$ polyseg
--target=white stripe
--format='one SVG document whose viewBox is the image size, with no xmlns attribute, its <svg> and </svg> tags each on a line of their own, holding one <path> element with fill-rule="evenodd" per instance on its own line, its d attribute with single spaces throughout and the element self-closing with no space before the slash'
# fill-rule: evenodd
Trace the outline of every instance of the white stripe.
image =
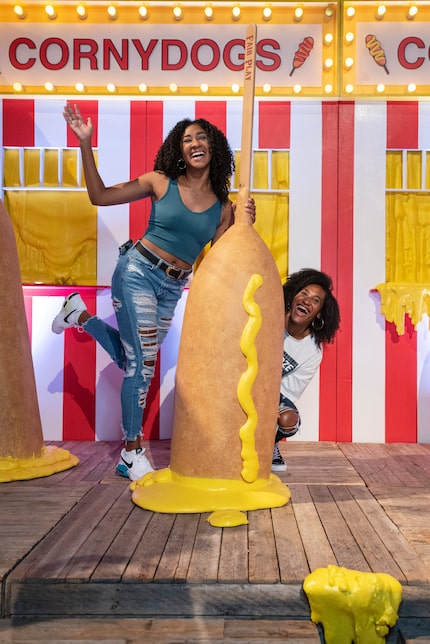
<svg viewBox="0 0 430 644">
<path fill-rule="evenodd" d="M 96 342 L 96 386 L 95 409 L 95 434 L 96 440 L 106 441 L 119 440 L 123 438 L 121 427 L 121 389 L 123 378 L 123 372 L 112 360 L 108 353 Z M 110 288 L 97 291 L 97 316 L 116 328 L 117 328 L 115 316 L 112 305 Z"/>
<path fill-rule="evenodd" d="M 430 121 L 430 103 L 426 101 L 421 101 L 418 105 L 418 125 L 418 149 L 423 150 L 430 150 L 430 129 L 429 125 Z"/>
<path fill-rule="evenodd" d="M 100 100 L 98 107 L 98 165 L 101 176 L 106 186 L 126 181 L 130 178 L 130 101 L 120 101 Z M 130 231 L 129 222 L 129 204 L 120 204 L 122 205 L 98 207 L 97 249 L 97 284 L 102 285 L 110 285 L 111 277 L 117 261 L 119 246 L 129 238 Z"/>
<path fill-rule="evenodd" d="M 385 319 L 380 313 L 379 297 L 371 294 L 371 289 L 385 280 L 385 252 L 386 234 L 385 227 L 386 209 L 385 194 L 386 140 L 386 104 L 377 102 L 367 103 L 356 103 L 355 109 L 354 192 L 354 239 L 353 262 L 353 360 L 352 386 L 353 442 L 385 442 Z"/>
<path fill-rule="evenodd" d="M 184 312 L 189 289 L 186 289 L 183 294 L 177 305 L 171 327 L 161 348 L 160 353 L 160 390 L 159 439 L 167 439 L 171 437 L 172 432 L 174 408 L 174 392 L 177 360 Z"/>
<path fill-rule="evenodd" d="M 163 104 L 163 139 L 167 136 L 171 129 L 180 121 L 187 118 L 193 120 L 195 117 L 195 101 L 193 101 L 182 99 L 176 99 L 174 100 L 166 100 Z"/>
<path fill-rule="evenodd" d="M 311 102 L 307 103 L 291 102 L 290 174 L 289 242 L 288 257 L 288 273 L 307 267 L 321 268 L 321 182 L 322 160 L 322 111 L 320 102 Z M 296 440 L 319 441 L 319 373 L 317 373 L 297 403 L 302 419 L 301 431 L 296 435 Z"/>
<path fill-rule="evenodd" d="M 64 334 L 56 335 L 51 330 L 51 322 L 61 308 L 63 301 L 63 297 L 41 297 L 32 297 L 32 353 L 36 385 L 44 440 L 52 440 L 59 441 L 63 440 L 63 418 L 64 372 Z"/>
<path fill-rule="evenodd" d="M 35 132 L 35 147 L 40 147 L 44 148 L 55 147 L 63 148 L 66 147 L 67 138 L 66 134 L 67 130 L 65 121 L 63 117 L 63 111 L 65 103 L 64 99 L 35 99 L 34 104 Z"/>
<path fill-rule="evenodd" d="M 239 150 L 241 146 L 242 108 L 242 102 L 239 101 L 230 100 L 226 102 L 226 137 L 232 150 Z"/>
<path fill-rule="evenodd" d="M 289 273 L 308 267 L 320 269 L 321 265 L 321 193 L 322 151 L 322 110 L 321 103 L 310 103 L 291 102 L 290 196 L 288 266 Z"/>
<path fill-rule="evenodd" d="M 424 315 L 422 320 L 417 326 L 417 393 L 418 397 L 417 410 L 417 443 L 430 443 L 430 427 L 429 423 L 430 413 L 430 336 L 429 325 L 430 323 L 428 315 Z"/>
</svg>

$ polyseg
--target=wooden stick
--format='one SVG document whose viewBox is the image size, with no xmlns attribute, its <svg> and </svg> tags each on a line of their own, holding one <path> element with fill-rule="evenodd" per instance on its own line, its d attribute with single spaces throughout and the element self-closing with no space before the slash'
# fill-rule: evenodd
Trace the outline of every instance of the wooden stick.
<svg viewBox="0 0 430 644">
<path fill-rule="evenodd" d="M 242 127 L 240 162 L 239 185 L 239 192 L 237 200 L 236 223 L 249 223 L 244 208 L 249 195 L 249 191 L 251 180 L 253 123 L 255 82 L 255 69 L 257 34 L 256 24 L 252 24 L 247 27 L 245 41 L 244 77 L 243 84 Z"/>
</svg>

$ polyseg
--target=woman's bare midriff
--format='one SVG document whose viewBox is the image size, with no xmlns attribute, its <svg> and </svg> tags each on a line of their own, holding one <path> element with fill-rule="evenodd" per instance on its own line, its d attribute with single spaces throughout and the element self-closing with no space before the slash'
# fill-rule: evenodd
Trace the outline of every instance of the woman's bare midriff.
<svg viewBox="0 0 430 644">
<path fill-rule="evenodd" d="M 168 263 L 178 267 L 179 268 L 184 270 L 188 270 L 192 268 L 192 265 L 180 259 L 160 248 L 156 245 L 147 239 L 143 238 L 139 241 L 147 248 L 156 254 L 163 259 Z"/>
</svg>

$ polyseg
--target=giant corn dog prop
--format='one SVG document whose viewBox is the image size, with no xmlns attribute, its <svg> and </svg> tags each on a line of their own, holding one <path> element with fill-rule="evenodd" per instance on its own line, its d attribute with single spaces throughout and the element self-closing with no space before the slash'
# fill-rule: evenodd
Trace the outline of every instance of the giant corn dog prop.
<svg viewBox="0 0 430 644">
<path fill-rule="evenodd" d="M 277 267 L 267 247 L 249 221 L 244 207 L 249 195 L 252 152 L 252 136 L 256 35 L 256 26 L 250 25 L 246 33 L 240 179 L 235 222 L 204 258 L 191 284 L 184 317 L 177 367 L 170 467 L 150 473 L 131 485 L 133 502 L 146 509 L 163 512 L 213 512 L 209 518 L 210 524 L 224 527 L 248 522 L 243 511 L 284 505 L 289 499 L 289 490 L 271 471 L 272 457 L 279 397 L 284 326 L 284 310 L 282 288 Z"/>
<path fill-rule="evenodd" d="M 43 477 L 75 466 L 80 461 L 66 450 L 52 446 L 44 447 L 29 338 L 22 292 L 21 278 L 14 234 L 7 211 L 0 200 L 0 292 L 2 299 L 7 305 L 0 308 L 0 321 L 2 348 L 0 363 L 0 482 L 6 482 Z"/>
</svg>

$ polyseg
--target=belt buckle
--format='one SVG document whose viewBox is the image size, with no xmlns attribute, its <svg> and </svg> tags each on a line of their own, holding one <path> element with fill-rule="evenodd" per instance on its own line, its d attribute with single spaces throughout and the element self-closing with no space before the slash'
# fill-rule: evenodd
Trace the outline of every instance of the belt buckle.
<svg viewBox="0 0 430 644">
<path fill-rule="evenodd" d="M 183 273 L 183 270 L 172 266 L 168 266 L 165 272 L 167 276 L 175 279 L 179 279 Z"/>
</svg>

